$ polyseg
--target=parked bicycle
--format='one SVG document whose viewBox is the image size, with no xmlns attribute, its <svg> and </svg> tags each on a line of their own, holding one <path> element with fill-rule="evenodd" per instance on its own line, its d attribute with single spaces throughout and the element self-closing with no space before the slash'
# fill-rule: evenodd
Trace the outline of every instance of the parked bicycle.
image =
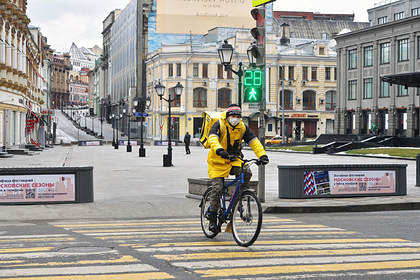
<svg viewBox="0 0 420 280">
<path fill-rule="evenodd" d="M 243 168 L 245 164 L 251 165 L 254 164 L 260 165 L 261 161 L 257 159 L 244 159 L 237 156 L 229 156 L 231 160 L 241 160 L 241 175 L 231 182 L 223 185 L 223 189 L 221 201 L 217 216 L 218 222 L 219 233 L 223 224 L 227 222 L 225 232 L 233 233 L 233 237 L 238 245 L 246 247 L 252 245 L 257 239 L 261 229 L 262 223 L 262 206 L 254 190 L 244 183 L 244 175 Z M 210 201 L 210 196 L 211 188 L 207 188 L 200 203 L 201 211 L 201 224 L 204 234 L 209 238 L 214 238 L 218 232 L 209 231 Z M 226 202 L 226 197 L 229 187 L 236 184 L 236 188 L 228 204 Z"/>
</svg>

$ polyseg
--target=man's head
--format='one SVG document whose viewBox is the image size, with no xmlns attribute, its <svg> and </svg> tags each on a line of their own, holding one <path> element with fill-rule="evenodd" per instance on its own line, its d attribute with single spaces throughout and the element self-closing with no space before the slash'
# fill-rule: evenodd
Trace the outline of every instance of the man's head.
<svg viewBox="0 0 420 280">
<path fill-rule="evenodd" d="M 227 110 L 226 113 L 226 117 L 228 121 L 232 126 L 237 126 L 235 125 L 239 124 L 241 117 L 241 108 L 236 104 L 231 104 Z"/>
</svg>

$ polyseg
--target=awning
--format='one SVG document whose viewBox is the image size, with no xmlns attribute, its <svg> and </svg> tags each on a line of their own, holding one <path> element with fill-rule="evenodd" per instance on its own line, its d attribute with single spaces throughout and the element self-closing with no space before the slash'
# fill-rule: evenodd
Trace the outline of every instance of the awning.
<svg viewBox="0 0 420 280">
<path fill-rule="evenodd" d="M 381 80 L 387 82 L 391 85 L 395 84 L 399 85 L 403 85 L 407 87 L 420 87 L 420 72 L 414 72 L 410 73 L 404 73 L 400 74 L 388 75 L 381 77 Z"/>
</svg>

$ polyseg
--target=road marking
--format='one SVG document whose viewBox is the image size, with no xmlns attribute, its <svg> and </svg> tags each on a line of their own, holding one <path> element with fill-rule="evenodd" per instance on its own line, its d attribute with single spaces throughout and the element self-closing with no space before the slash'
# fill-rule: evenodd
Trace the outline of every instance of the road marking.
<svg viewBox="0 0 420 280">
<path fill-rule="evenodd" d="M 131 256 L 122 256 L 120 257 L 115 259 L 105 260 L 83 260 L 72 262 L 53 262 L 39 263 L 17 264 L 4 262 L 3 267 L 7 267 L 11 268 L 16 267 L 23 267 L 27 266 L 36 267 L 43 266 L 47 267 L 58 266 L 82 265 L 93 264 L 108 264 L 129 263 L 139 262 L 141 261 Z"/>
<path fill-rule="evenodd" d="M 25 235 L 7 236 L 0 236 L 0 239 L 23 239 L 40 238 L 52 238 L 65 237 L 69 237 L 69 235 L 67 234 L 56 234 L 52 235 Z"/>
<path fill-rule="evenodd" d="M 401 253 L 413 253 L 420 252 L 420 248 L 371 248 L 367 249 L 343 249 L 337 250 L 333 249 L 327 250 L 306 250 L 284 251 L 268 251 L 258 252 L 254 251 L 248 252 L 223 252 L 223 259 L 232 258 L 257 258 L 280 257 L 294 257 L 305 256 L 328 255 L 349 255 L 376 254 Z M 220 253 L 194 253 L 190 254 L 168 255 L 153 255 L 157 258 L 169 261 L 188 260 L 199 259 L 220 259 Z"/>
<path fill-rule="evenodd" d="M 40 276 L 62 275 L 63 276 L 52 277 L 52 279 L 121 279 L 145 279 L 143 278 L 135 278 L 143 274 L 133 274 L 136 272 L 146 272 L 157 271 L 157 269 L 150 265 L 146 264 L 135 264 L 135 265 L 95 266 L 71 267 L 50 268 L 48 269 L 43 268 L 23 269 L 11 269 L 1 270 L 2 274 L 2 277 L 21 277 L 30 276 L 30 278 L 24 278 L 33 280 L 40 279 L 49 279 L 44 277 L 35 277 Z M 153 273 L 155 278 L 146 278 L 147 279 L 164 279 L 173 278 L 173 276 L 162 272 L 157 273 Z M 109 273 L 131 273 L 125 275 L 123 274 L 109 275 Z M 77 276 L 65 276 L 63 275 L 79 275 Z M 15 280 L 20 278 L 11 278 Z M 163 277 L 161 278 L 156 278 L 157 277 Z"/>
<path fill-rule="evenodd" d="M 282 274 L 309 272 L 323 272 L 363 270 L 388 269 L 419 267 L 420 265 L 420 260 L 415 260 L 411 261 L 398 261 L 376 262 L 356 263 L 334 264 L 321 264 L 311 265 L 289 266 L 254 267 L 246 267 L 227 269 L 199 270 L 194 271 L 204 277 L 222 277 L 246 275 L 248 276 L 253 275 Z"/>
<path fill-rule="evenodd" d="M 0 249 L 0 254 L 7 253 L 16 253 L 31 252 L 48 251 L 50 251 L 54 249 L 54 247 L 33 247 L 31 248 L 16 248 Z"/>
<path fill-rule="evenodd" d="M 347 256 L 319 257 L 299 258 L 274 258 L 246 259 L 246 267 L 268 266 L 313 264 L 349 263 L 351 262 L 358 263 L 366 262 L 393 261 L 402 261 L 420 259 L 420 254 L 405 254 L 401 255 L 397 254 L 385 254 L 387 255 Z M 242 263 L 237 260 L 222 260 L 211 261 L 207 260 L 198 262 L 174 262 L 170 264 L 174 266 L 190 269 L 202 269 L 218 267 L 219 268 L 226 268 L 241 267 Z"/>
</svg>

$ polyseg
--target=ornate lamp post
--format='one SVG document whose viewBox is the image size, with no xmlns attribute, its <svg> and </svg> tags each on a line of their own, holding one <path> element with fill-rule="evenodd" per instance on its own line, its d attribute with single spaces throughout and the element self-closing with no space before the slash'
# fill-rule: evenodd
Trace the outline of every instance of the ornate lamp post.
<svg viewBox="0 0 420 280">
<path fill-rule="evenodd" d="M 238 84 L 238 103 L 239 107 L 241 107 L 242 99 L 242 78 L 244 73 L 242 69 L 242 62 L 239 63 L 239 69 L 240 70 L 236 71 L 232 69 L 231 61 L 233 53 L 233 49 L 232 45 L 228 44 L 227 40 L 225 40 L 223 45 L 222 45 L 218 48 L 218 52 L 219 56 L 221 62 L 224 67 L 225 71 L 231 71 L 238 76 L 239 79 Z"/>
<path fill-rule="evenodd" d="M 168 104 L 169 109 L 168 124 L 168 154 L 163 156 L 163 165 L 164 167 L 168 167 L 173 166 L 172 161 L 172 154 L 171 135 L 172 130 L 171 123 L 171 102 L 175 101 L 178 96 L 181 96 L 184 87 L 178 82 L 174 89 L 175 89 L 175 95 L 173 99 L 171 99 L 170 95 L 168 99 L 163 98 L 165 87 L 159 81 L 159 84 L 155 86 L 155 91 L 156 89 L 157 94 L 160 98 L 160 100 L 164 100 L 169 103 Z"/>
<path fill-rule="evenodd" d="M 115 147 L 115 133 L 114 129 L 115 130 L 114 128 L 115 124 L 114 122 L 115 118 L 115 114 L 113 113 L 112 112 L 109 116 L 109 117 L 112 121 L 113 136 L 112 145 L 113 146 Z"/>
<path fill-rule="evenodd" d="M 144 147 L 143 136 L 143 120 L 145 113 L 146 108 L 149 108 L 151 101 L 150 97 L 148 97 L 145 99 L 134 98 L 133 101 L 134 108 L 133 109 L 133 113 L 138 112 L 140 112 L 141 116 L 140 117 L 141 119 L 140 140 L 139 157 L 145 157 L 146 155 L 146 151 Z"/>
<path fill-rule="evenodd" d="M 123 114 L 127 116 L 128 124 L 128 141 L 126 151 L 128 152 L 132 152 L 132 147 L 130 141 L 130 123 L 131 115 L 129 111 L 127 115 L 127 109 L 125 108 L 123 108 Z"/>
</svg>

